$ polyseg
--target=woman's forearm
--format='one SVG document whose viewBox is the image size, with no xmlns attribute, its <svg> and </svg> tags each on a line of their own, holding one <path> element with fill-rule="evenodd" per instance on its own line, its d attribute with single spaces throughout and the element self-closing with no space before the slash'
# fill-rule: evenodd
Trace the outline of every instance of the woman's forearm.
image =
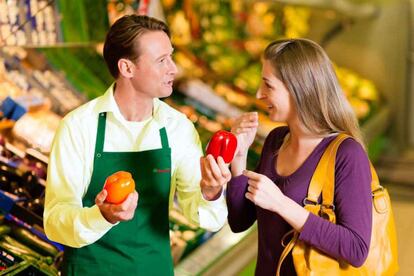
<svg viewBox="0 0 414 276">
<path fill-rule="evenodd" d="M 278 203 L 274 211 L 276 212 L 287 222 L 297 231 L 301 231 L 309 215 L 309 211 L 308 211 L 294 201 L 288 197 L 284 196 L 283 200 Z"/>
<path fill-rule="evenodd" d="M 235 156 L 231 164 L 231 172 L 233 177 L 235 177 L 241 175 L 246 168 L 247 159 L 247 155 L 242 155 L 244 156 Z"/>
</svg>

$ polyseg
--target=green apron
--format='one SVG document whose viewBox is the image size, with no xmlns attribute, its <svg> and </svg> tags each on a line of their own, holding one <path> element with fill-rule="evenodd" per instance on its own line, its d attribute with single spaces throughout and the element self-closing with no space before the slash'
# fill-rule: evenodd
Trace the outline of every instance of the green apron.
<svg viewBox="0 0 414 276">
<path fill-rule="evenodd" d="M 67 247 L 65 251 L 65 260 L 63 270 L 64 275 L 109 275 L 113 276 L 140 275 L 158 275 L 162 276 L 173 275 L 173 266 L 170 247 L 168 214 L 171 172 L 171 150 L 169 146 L 165 128 L 160 129 L 162 148 L 137 152 L 103 152 L 105 133 L 106 113 L 101 113 L 99 117 L 93 171 L 90 184 L 83 200 L 83 206 L 88 207 L 93 206 L 96 195 L 101 191 L 106 178 L 115 172 L 121 170 L 130 172 L 134 178 L 139 196 L 138 204 L 133 220 L 119 223 L 93 244 L 78 249 Z"/>
</svg>

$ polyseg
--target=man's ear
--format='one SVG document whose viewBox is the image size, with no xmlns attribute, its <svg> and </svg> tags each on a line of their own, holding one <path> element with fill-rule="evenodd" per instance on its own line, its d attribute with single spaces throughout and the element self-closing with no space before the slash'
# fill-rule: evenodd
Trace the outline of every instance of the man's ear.
<svg viewBox="0 0 414 276">
<path fill-rule="evenodd" d="M 133 77 L 133 70 L 135 65 L 128 59 L 127 59 L 122 58 L 118 60 L 118 67 L 120 75 L 121 75 L 126 78 L 130 78 Z"/>
</svg>

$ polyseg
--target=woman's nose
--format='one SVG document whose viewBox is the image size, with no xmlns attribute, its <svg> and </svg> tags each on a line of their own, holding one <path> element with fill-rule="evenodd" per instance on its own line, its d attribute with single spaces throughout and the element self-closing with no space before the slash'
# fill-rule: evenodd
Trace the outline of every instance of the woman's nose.
<svg viewBox="0 0 414 276">
<path fill-rule="evenodd" d="M 263 93 L 261 88 L 259 86 L 259 88 L 256 93 L 256 97 L 257 99 L 261 99 L 263 97 Z"/>
</svg>

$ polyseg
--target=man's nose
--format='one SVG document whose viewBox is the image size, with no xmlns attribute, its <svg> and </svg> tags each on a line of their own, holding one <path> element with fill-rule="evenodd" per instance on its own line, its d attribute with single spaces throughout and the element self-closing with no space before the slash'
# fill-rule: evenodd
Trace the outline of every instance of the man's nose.
<svg viewBox="0 0 414 276">
<path fill-rule="evenodd" d="M 171 58 L 169 65 L 169 73 L 174 75 L 177 74 L 178 70 L 176 65 L 174 61 Z"/>
</svg>

